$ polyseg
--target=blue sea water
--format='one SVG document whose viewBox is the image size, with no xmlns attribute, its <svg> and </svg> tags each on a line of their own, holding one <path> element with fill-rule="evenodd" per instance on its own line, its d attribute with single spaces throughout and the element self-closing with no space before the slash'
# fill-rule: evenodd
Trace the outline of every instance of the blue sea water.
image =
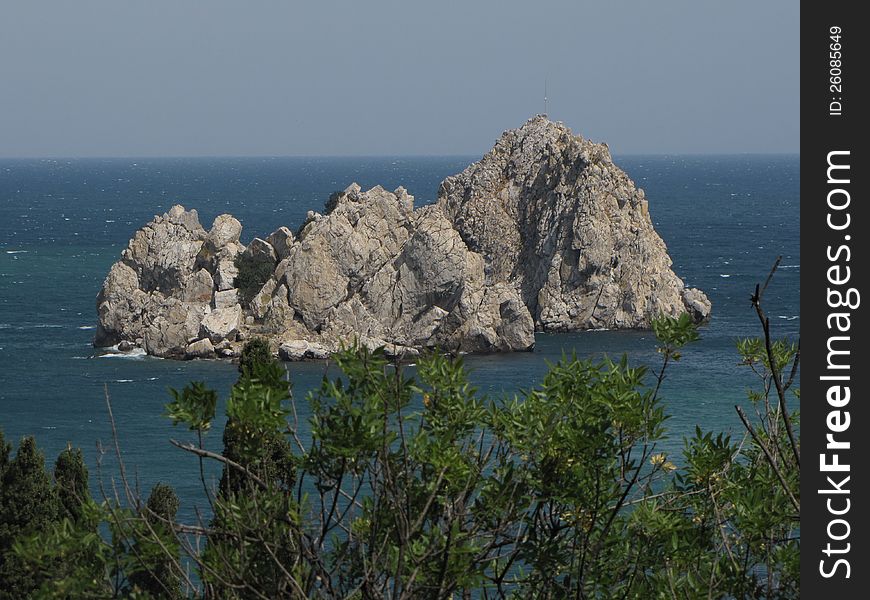
<svg viewBox="0 0 870 600">
<path fill-rule="evenodd" d="M 111 399 L 127 472 L 144 493 L 158 480 L 173 484 L 183 500 L 182 517 L 192 518 L 195 505 L 205 505 L 196 460 L 168 444 L 170 438 L 189 440 L 189 432 L 173 427 L 163 415 L 169 387 L 181 388 L 190 380 L 202 380 L 226 396 L 238 373 L 233 365 L 217 361 L 179 362 L 142 357 L 105 356 L 90 347 L 95 325 L 95 297 L 108 270 L 136 229 L 177 202 L 198 210 L 206 229 L 217 214 L 230 211 L 244 223 L 243 242 L 283 225 L 296 229 L 310 209 L 321 210 L 330 193 L 355 181 L 363 186 L 406 187 L 420 205 L 434 200 L 441 179 L 462 169 L 476 157 L 268 158 L 0 160 L 0 426 L 10 440 L 33 434 L 50 461 L 69 443 L 84 448 L 94 486 L 116 474 L 116 462 L 111 447 L 112 440 L 105 395 Z M 702 340 L 688 349 L 670 372 L 662 391 L 670 418 L 668 450 L 676 453 L 695 426 L 743 434 L 733 406 L 745 402 L 745 392 L 754 382 L 745 368 L 739 368 L 734 341 L 760 332 L 748 298 L 779 254 L 783 262 L 765 298 L 775 335 L 797 339 L 799 332 L 799 156 L 624 156 L 615 160 L 646 193 L 656 228 L 668 246 L 677 273 L 691 286 L 702 288 L 713 301 L 713 318 L 702 330 Z M 563 352 L 591 356 L 627 354 L 633 363 L 659 365 L 650 332 L 604 331 L 572 334 L 539 334 L 534 353 L 466 357 L 475 385 L 489 396 L 512 395 L 535 384 Z M 302 409 L 306 392 L 317 386 L 327 367 L 325 363 L 296 363 L 287 365 Z M 207 435 L 207 446 L 220 450 L 220 427 Z"/>
</svg>

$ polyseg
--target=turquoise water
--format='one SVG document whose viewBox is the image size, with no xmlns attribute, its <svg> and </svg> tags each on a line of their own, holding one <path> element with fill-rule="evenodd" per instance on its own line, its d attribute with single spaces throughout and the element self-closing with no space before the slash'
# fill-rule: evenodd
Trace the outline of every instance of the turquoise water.
<svg viewBox="0 0 870 600">
<path fill-rule="evenodd" d="M 339 158 L 0 160 L 0 425 L 10 440 L 33 434 L 51 461 L 69 443 L 83 448 L 97 484 L 100 461 L 106 483 L 116 467 L 112 451 L 101 457 L 97 443 L 109 448 L 111 438 L 104 393 L 110 394 L 126 465 L 145 493 L 158 480 L 174 485 L 185 502 L 182 516 L 191 518 L 194 504 L 204 505 L 196 460 L 169 445 L 168 438 L 188 439 L 187 432 L 174 428 L 162 415 L 168 387 L 181 387 L 190 380 L 203 380 L 225 396 L 237 376 L 235 365 L 219 362 L 181 362 L 100 356 L 91 346 L 95 322 L 95 298 L 106 273 L 136 229 L 177 202 L 197 209 L 206 228 L 217 214 L 230 211 L 244 223 L 243 242 L 283 225 L 295 228 L 310 209 L 320 210 L 329 194 L 355 180 L 365 187 L 380 184 L 391 189 L 403 184 L 416 198 L 417 205 L 433 201 L 441 179 L 464 168 L 474 157 L 406 158 Z M 713 318 L 702 332 L 702 341 L 690 348 L 665 382 L 663 393 L 671 416 L 669 449 L 679 450 L 681 437 L 696 427 L 742 432 L 733 407 L 743 401 L 752 377 L 737 365 L 734 340 L 759 332 L 749 299 L 756 282 L 763 280 L 777 255 L 783 255 L 782 267 L 767 294 L 766 305 L 776 333 L 796 339 L 799 331 L 799 156 L 628 156 L 615 159 L 646 192 L 657 229 L 667 243 L 678 274 L 689 284 L 705 290 L 713 302 Z M 632 362 L 659 365 L 652 337 L 645 331 L 538 335 L 534 353 L 466 357 L 480 391 L 496 397 L 533 385 L 562 353 L 576 351 L 580 356 L 628 353 Z M 297 363 L 288 365 L 298 399 L 318 384 L 327 366 L 323 363 Z M 220 429 L 209 433 L 207 445 L 220 450 Z"/>
</svg>

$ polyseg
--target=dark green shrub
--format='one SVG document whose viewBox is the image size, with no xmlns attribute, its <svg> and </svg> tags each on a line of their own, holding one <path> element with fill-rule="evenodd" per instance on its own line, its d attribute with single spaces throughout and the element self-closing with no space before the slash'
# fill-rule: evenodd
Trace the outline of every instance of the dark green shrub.
<svg viewBox="0 0 870 600">
<path fill-rule="evenodd" d="M 345 196 L 345 192 L 341 189 L 330 194 L 329 198 L 325 204 L 324 211 L 324 215 L 329 215 L 337 206 L 340 199 Z"/>
<path fill-rule="evenodd" d="M 223 470 L 220 486 L 208 488 L 210 523 L 174 524 L 177 501 L 169 491 L 152 493 L 145 510 L 85 502 L 78 525 L 66 519 L 16 543 L 13 556 L 41 578 L 46 597 L 106 597 L 140 590 L 171 597 L 184 584 L 183 594 L 217 598 L 576 598 L 790 598 L 799 596 L 800 520 L 799 424 L 787 396 L 797 372 L 798 346 L 769 339 L 739 341 L 740 358 L 760 377 L 759 391 L 748 394 L 760 418 L 752 422 L 738 409 L 748 434 L 741 440 L 697 429 L 679 456 L 669 457 L 661 448 L 667 417 L 659 392 L 668 366 L 680 361 L 684 346 L 697 339 L 697 330 L 688 318 L 663 317 L 653 324 L 663 361 L 655 373 L 622 360 L 562 358 L 533 390 L 502 401 L 486 400 L 470 384 L 462 361 L 435 354 L 419 357 L 416 377 L 409 377 L 379 351 L 351 348 L 334 357 L 341 373 L 309 395 L 310 422 L 300 424 L 286 373 L 260 340 L 246 345 L 239 377 L 227 401 L 223 454 L 208 452 L 201 441 L 215 419 L 216 393 L 199 383 L 184 389 L 166 409 L 170 417 L 195 432 L 198 444 L 175 444 L 202 459 L 218 460 Z M 0 524 L 31 509 L 14 500 L 20 485 L 10 494 L 0 489 Z M 35 467 L 27 487 L 39 497 L 49 498 Z M 5 466 L 4 482 L 21 470 L 17 457 Z M 111 543 L 95 533 L 101 521 L 110 527 Z M 197 567 L 193 581 L 185 575 L 184 560 Z M 763 323 L 767 323 L 756 295 L 756 307 Z M 18 455 L 34 458 L 33 448 Z"/>
<path fill-rule="evenodd" d="M 257 364 L 264 365 L 277 362 L 272 352 L 268 341 L 263 338 L 257 337 L 245 343 L 241 352 L 238 368 L 239 374 L 251 373 Z"/>
<path fill-rule="evenodd" d="M 274 264 L 259 259 L 243 253 L 237 256 L 235 260 L 235 265 L 238 270 L 238 274 L 234 280 L 234 286 L 238 289 L 243 302 L 249 303 L 273 274 L 274 272 Z"/>
<path fill-rule="evenodd" d="M 85 464 L 81 448 L 68 448 L 59 455 L 55 464 L 54 478 L 61 510 L 61 516 L 76 521 L 80 519 L 82 512 L 82 506 L 90 497 L 88 481 L 88 470 Z"/>
<path fill-rule="evenodd" d="M 20 557 L 12 551 L 14 543 L 22 536 L 43 533 L 58 517 L 59 508 L 56 493 L 45 470 L 44 457 L 32 436 L 21 440 L 15 456 L 6 465 L 0 480 L 0 583 L 0 598 L 18 599 L 28 597 L 40 584 L 40 575 L 25 567 Z M 1 447 L 0 454 L 6 453 Z"/>
<path fill-rule="evenodd" d="M 128 574 L 128 592 L 143 592 L 154 598 L 165 598 L 172 599 L 181 598 L 180 556 L 179 547 L 172 531 L 179 505 L 179 500 L 172 487 L 158 482 L 152 489 L 138 524 L 142 526 L 142 531 L 135 534 L 131 553 L 138 558 Z"/>
</svg>

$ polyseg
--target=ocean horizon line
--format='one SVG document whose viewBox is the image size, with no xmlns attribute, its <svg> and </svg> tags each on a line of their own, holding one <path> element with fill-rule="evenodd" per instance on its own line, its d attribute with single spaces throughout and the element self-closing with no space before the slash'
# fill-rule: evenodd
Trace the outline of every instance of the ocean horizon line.
<svg viewBox="0 0 870 600">
<path fill-rule="evenodd" d="M 244 160 L 260 160 L 293 159 L 297 160 L 314 159 L 380 159 L 470 159 L 477 160 L 486 153 L 458 153 L 454 154 L 337 154 L 283 155 L 238 155 L 226 154 L 204 155 L 130 155 L 104 156 L 95 155 L 69 156 L 60 155 L 44 156 L 0 156 L 0 162 L 27 161 L 105 161 L 128 160 Z M 793 152 L 670 152 L 652 153 L 648 152 L 612 153 L 615 158 L 672 157 L 700 157 L 704 158 L 727 157 L 741 157 L 745 158 L 756 157 L 800 157 L 800 151 Z"/>
</svg>

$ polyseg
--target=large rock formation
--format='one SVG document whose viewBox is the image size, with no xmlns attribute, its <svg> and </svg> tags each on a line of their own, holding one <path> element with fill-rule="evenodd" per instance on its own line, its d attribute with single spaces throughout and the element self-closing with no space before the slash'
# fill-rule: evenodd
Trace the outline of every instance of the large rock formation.
<svg viewBox="0 0 870 600">
<path fill-rule="evenodd" d="M 689 312 L 697 322 L 709 317 L 710 303 L 701 291 L 686 288 L 672 270 L 665 245 L 653 229 L 644 195 L 612 161 L 606 146 L 585 141 L 561 125 L 536 116 L 520 129 L 506 132 L 484 159 L 442 183 L 437 203 L 414 210 L 413 199 L 403 188 L 390 192 L 378 186 L 364 192 L 355 184 L 329 198 L 324 214 L 312 213 L 296 235 L 284 227 L 245 246 L 240 243 L 241 224 L 230 215 L 220 215 L 206 233 L 195 212 L 176 206 L 138 231 L 109 273 L 97 300 L 99 324 L 95 345 L 134 344 L 157 356 L 194 358 L 236 355 L 243 340 L 252 335 L 267 336 L 284 359 L 322 358 L 355 339 L 370 347 L 383 346 L 398 356 L 436 347 L 454 352 L 526 351 L 534 345 L 534 331 L 647 327 L 655 315 Z M 251 284 L 240 268 L 265 275 L 254 289 L 237 289 Z"/>
<path fill-rule="evenodd" d="M 661 313 L 674 314 L 684 311 L 688 302 L 696 319 L 703 320 L 711 308 L 703 293 L 685 289 L 682 281 L 674 274 L 664 242 L 654 230 L 644 193 L 613 162 L 606 144 L 592 143 L 572 134 L 568 128 L 538 115 L 520 129 L 506 132 L 487 155 L 458 175 L 447 178 L 441 185 L 438 202 L 470 249 L 487 257 L 487 281 L 508 282 L 519 292 L 540 331 L 564 331 L 593 328 L 648 328 L 650 319 Z"/>
</svg>

